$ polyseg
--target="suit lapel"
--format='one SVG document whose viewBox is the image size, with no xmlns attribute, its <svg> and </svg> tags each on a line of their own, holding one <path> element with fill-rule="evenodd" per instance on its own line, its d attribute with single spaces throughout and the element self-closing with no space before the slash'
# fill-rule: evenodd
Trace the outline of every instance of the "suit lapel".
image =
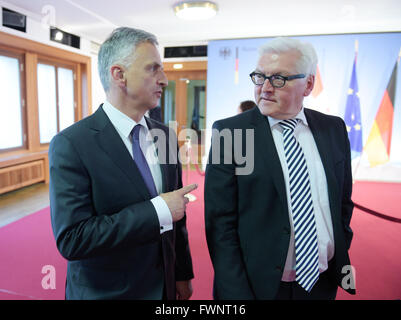
<svg viewBox="0 0 401 320">
<path fill-rule="evenodd" d="M 261 114 L 258 108 L 254 108 L 253 117 L 251 124 L 255 130 L 255 152 L 260 152 L 263 158 L 263 174 L 270 175 L 273 180 L 281 201 L 284 208 L 288 208 L 288 204 L 286 194 L 286 190 L 283 172 L 270 127 L 267 118 Z"/>
<path fill-rule="evenodd" d="M 119 167 L 121 171 L 128 176 L 136 190 L 146 199 L 150 198 L 150 194 L 147 188 L 140 172 L 127 149 L 121 139 L 121 138 L 116 130 L 101 107 L 100 106 L 94 115 L 95 122 L 91 129 L 98 131 L 96 136 L 97 142 L 102 150 L 105 152 L 115 165 Z"/>
</svg>

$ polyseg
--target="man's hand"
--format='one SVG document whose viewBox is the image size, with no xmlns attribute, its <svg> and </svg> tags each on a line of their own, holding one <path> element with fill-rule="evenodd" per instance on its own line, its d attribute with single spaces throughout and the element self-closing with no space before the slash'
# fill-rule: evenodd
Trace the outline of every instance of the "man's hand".
<svg viewBox="0 0 401 320">
<path fill-rule="evenodd" d="M 191 280 L 187 280 L 189 281 L 176 281 L 176 288 L 177 300 L 187 300 L 192 296 L 193 290 L 191 282 Z"/>
<path fill-rule="evenodd" d="M 163 198 L 171 212 L 173 223 L 183 218 L 186 207 L 186 205 L 189 201 L 185 195 L 196 189 L 199 186 L 196 184 L 192 184 L 171 192 L 159 194 Z"/>
</svg>

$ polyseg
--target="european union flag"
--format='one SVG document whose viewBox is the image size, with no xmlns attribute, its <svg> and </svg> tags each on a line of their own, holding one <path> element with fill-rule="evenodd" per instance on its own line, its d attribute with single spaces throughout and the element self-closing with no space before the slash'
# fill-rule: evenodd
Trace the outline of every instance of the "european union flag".
<svg viewBox="0 0 401 320">
<path fill-rule="evenodd" d="M 357 79 L 356 68 L 356 58 L 355 58 L 353 66 L 352 74 L 349 88 L 345 112 L 344 120 L 347 128 L 351 149 L 351 158 L 353 159 L 361 154 L 362 150 L 362 128 L 360 106 L 359 92 Z"/>
</svg>

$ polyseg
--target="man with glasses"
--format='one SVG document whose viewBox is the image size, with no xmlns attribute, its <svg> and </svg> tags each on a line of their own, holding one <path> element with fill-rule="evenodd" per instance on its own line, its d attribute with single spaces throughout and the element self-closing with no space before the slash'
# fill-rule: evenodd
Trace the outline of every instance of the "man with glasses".
<svg viewBox="0 0 401 320">
<path fill-rule="evenodd" d="M 310 94 L 314 85 L 317 57 L 312 45 L 288 38 L 276 38 L 260 48 L 260 55 L 255 69 L 250 75 L 258 108 L 214 123 L 214 132 L 205 182 L 205 216 L 207 241 L 215 273 L 214 292 L 215 299 L 335 299 L 338 285 L 350 293 L 355 293 L 348 252 L 353 234 L 350 226 L 353 204 L 351 199 L 352 185 L 350 150 L 346 128 L 342 119 L 311 110 L 303 107 L 303 99 Z M 232 150 L 224 146 L 224 142 L 217 133 L 228 129 L 234 134 L 239 128 L 244 136 L 252 128 L 254 137 L 252 149 L 242 145 L 242 150 L 254 150 L 254 168 L 252 174 L 238 176 L 239 163 L 213 163 L 212 153 L 220 151 L 220 159 L 224 158 L 224 152 L 234 152 L 237 140 L 244 144 L 248 139 L 233 139 L 234 143 Z"/>
</svg>

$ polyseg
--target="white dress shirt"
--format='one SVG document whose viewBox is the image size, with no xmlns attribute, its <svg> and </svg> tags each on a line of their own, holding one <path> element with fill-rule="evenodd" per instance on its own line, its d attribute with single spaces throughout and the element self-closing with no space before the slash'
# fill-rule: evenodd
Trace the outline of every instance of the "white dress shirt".
<svg viewBox="0 0 401 320">
<path fill-rule="evenodd" d="M 138 123 L 123 113 L 106 101 L 103 105 L 103 109 L 118 133 L 131 156 L 133 159 L 132 143 L 131 130 L 138 124 L 142 125 L 139 135 L 140 146 L 143 153 L 149 166 L 158 194 L 162 193 L 162 175 L 153 139 L 149 131 L 145 118 L 143 117 Z M 170 211 L 166 203 L 162 197 L 158 196 L 150 200 L 152 203 L 157 213 L 160 225 L 160 233 L 162 233 L 173 229 L 172 216 Z"/>
<path fill-rule="evenodd" d="M 303 149 L 310 179 L 313 206 L 314 210 L 318 240 L 319 262 L 319 269 L 320 273 L 324 272 L 328 267 L 328 262 L 334 257 L 334 242 L 333 229 L 330 211 L 327 183 L 326 177 L 321 158 L 311 131 L 309 127 L 304 112 L 303 108 L 295 118 L 302 120 L 295 128 L 294 134 Z M 271 128 L 274 141 L 279 157 L 284 176 L 288 205 L 289 219 L 291 227 L 291 232 L 289 248 L 287 258 L 282 277 L 282 281 L 295 281 L 296 276 L 295 271 L 295 254 L 294 231 L 291 203 L 288 173 L 288 169 L 284 150 L 282 129 L 279 124 L 280 120 L 269 117 L 267 117 Z"/>
</svg>

